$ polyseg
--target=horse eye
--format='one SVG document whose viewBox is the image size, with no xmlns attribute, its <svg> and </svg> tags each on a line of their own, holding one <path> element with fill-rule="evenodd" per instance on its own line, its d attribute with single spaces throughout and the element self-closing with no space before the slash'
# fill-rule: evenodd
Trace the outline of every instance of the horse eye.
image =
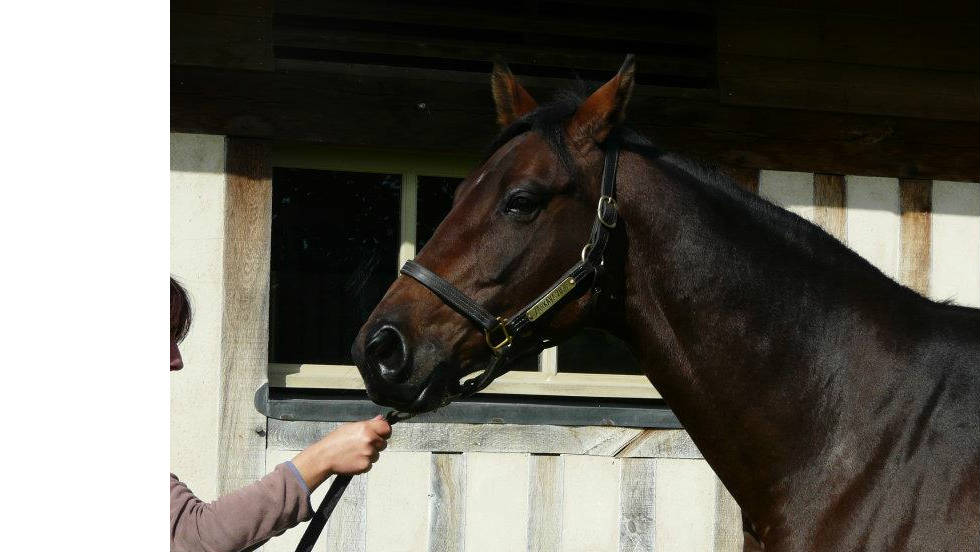
<svg viewBox="0 0 980 552">
<path fill-rule="evenodd" d="M 505 213 L 521 216 L 531 215 L 537 211 L 538 205 L 534 198 L 523 194 L 513 194 L 507 201 L 505 208 Z"/>
</svg>

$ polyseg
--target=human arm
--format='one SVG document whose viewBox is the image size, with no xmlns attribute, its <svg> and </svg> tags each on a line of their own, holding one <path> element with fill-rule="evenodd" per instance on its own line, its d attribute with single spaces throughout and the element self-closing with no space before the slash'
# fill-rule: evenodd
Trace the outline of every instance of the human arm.
<svg viewBox="0 0 980 552">
<path fill-rule="evenodd" d="M 391 427 L 380 415 L 370 420 L 342 425 L 322 439 L 298 454 L 292 461 L 310 490 L 316 489 L 325 479 L 334 474 L 359 474 L 370 470 L 372 464 L 378 460 L 380 453 L 387 445 L 387 440 L 391 433 Z"/>
<path fill-rule="evenodd" d="M 232 552 L 255 546 L 312 516 L 313 510 L 309 500 L 310 492 L 331 475 L 338 473 L 364 473 L 376 461 L 390 434 L 390 426 L 380 418 L 343 425 L 297 455 L 293 461 L 278 465 L 274 471 L 259 481 L 209 503 L 197 499 L 186 485 L 171 474 L 171 551 L 192 552 Z"/>
</svg>

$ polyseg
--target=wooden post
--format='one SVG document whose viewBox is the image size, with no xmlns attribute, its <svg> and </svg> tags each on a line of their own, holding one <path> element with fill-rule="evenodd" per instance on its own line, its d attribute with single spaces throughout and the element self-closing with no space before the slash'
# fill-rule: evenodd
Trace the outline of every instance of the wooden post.
<svg viewBox="0 0 980 552">
<path fill-rule="evenodd" d="M 928 297 L 931 256 L 931 228 L 930 213 L 932 209 L 932 181 L 926 180 L 900 179 L 901 241 L 901 251 L 900 282 L 923 295 Z"/>
<path fill-rule="evenodd" d="M 845 181 L 843 175 L 823 174 L 814 174 L 814 188 L 815 218 L 814 222 L 843 243 L 846 243 L 846 190 Z"/>
<path fill-rule="evenodd" d="M 269 148 L 267 142 L 232 138 L 227 139 L 224 268 L 224 306 L 222 324 L 217 491 L 224 494 L 251 483 L 265 474 L 266 418 L 253 407 L 254 392 L 266 381 L 268 353 L 268 317 L 272 190 Z"/>
<path fill-rule="evenodd" d="M 733 179 L 738 186 L 752 193 L 758 193 L 759 185 L 759 169 L 755 168 L 748 168 L 727 166 L 722 168 L 722 171 Z"/>
</svg>

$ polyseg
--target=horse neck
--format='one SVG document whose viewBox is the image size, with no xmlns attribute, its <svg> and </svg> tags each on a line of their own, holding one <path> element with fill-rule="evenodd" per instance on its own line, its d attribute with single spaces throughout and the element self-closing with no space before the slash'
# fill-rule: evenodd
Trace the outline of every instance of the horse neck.
<svg viewBox="0 0 980 552">
<path fill-rule="evenodd" d="M 897 293 L 900 288 L 828 237 L 814 234 L 802 221 L 776 211 L 737 189 L 711 188 L 662 165 L 633 154 L 624 155 L 619 206 L 626 228 L 624 282 L 621 318 L 613 329 L 630 343 L 654 383 L 716 472 L 745 510 L 757 512 L 789 490 L 785 476 L 812 462 L 825 446 L 828 419 L 836 415 L 825 397 L 843 383 L 835 377 L 840 365 L 826 360 L 827 351 L 840 350 L 855 320 L 878 319 L 873 306 L 862 305 L 858 297 Z"/>
</svg>

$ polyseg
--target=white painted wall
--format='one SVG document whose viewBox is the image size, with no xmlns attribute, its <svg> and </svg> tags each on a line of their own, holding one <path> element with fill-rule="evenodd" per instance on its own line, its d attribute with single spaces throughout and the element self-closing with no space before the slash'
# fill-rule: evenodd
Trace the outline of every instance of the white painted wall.
<svg viewBox="0 0 980 552">
<path fill-rule="evenodd" d="M 189 335 L 180 346 L 185 365 L 183 370 L 171 374 L 171 470 L 203 500 L 214 500 L 216 494 L 221 317 L 223 292 L 222 288 L 225 178 L 225 138 L 220 136 L 173 133 L 171 140 L 171 273 L 188 291 L 192 304 L 193 320 Z"/>
<path fill-rule="evenodd" d="M 980 307 L 980 185 L 973 183 L 934 181 L 932 202 L 931 263 L 930 297 L 937 300 L 951 300 L 960 305 Z"/>
</svg>

